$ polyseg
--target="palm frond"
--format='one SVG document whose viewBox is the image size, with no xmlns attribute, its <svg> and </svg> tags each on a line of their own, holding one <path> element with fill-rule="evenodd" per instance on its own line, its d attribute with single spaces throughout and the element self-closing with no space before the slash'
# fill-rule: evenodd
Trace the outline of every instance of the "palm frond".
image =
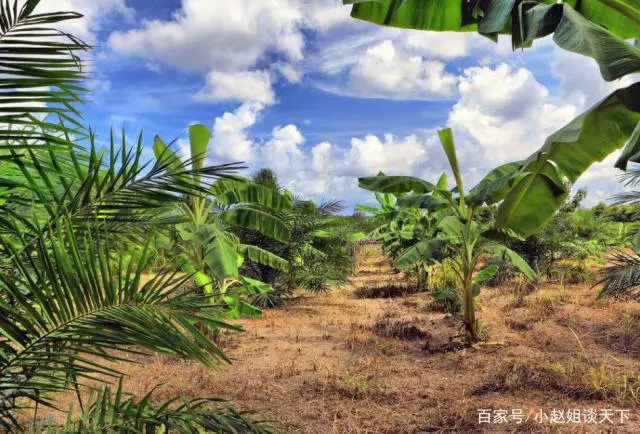
<svg viewBox="0 0 640 434">
<path fill-rule="evenodd" d="M 616 252 L 610 259 L 611 265 L 604 268 L 600 271 L 602 278 L 597 284 L 604 284 L 598 296 L 599 297 L 612 296 L 616 297 L 625 296 L 635 298 L 640 297 L 640 255 L 636 253 L 631 254 L 623 252 Z"/>
<path fill-rule="evenodd" d="M 69 217 L 77 230 L 92 228 L 96 224 L 104 224 L 111 235 L 123 234 L 129 236 L 138 235 L 138 239 L 148 239 L 150 233 L 158 226 L 179 223 L 179 216 L 172 215 L 171 211 L 175 205 L 184 202 L 185 197 L 205 196 L 209 191 L 204 182 L 195 182 L 192 175 L 197 173 L 202 180 L 207 181 L 231 176 L 240 166 L 232 164 L 207 167 L 196 170 L 190 169 L 190 161 L 181 162 L 177 167 L 167 159 L 153 163 L 143 161 L 143 143 L 141 133 L 135 146 L 128 145 L 123 131 L 121 143 L 117 146 L 112 132 L 109 152 L 99 152 L 92 134 L 89 153 L 72 148 L 59 152 L 28 149 L 22 157 L 12 150 L 8 152 L 0 173 L 0 209 L 4 217 L 0 221 L 0 233 L 7 237 L 35 240 L 55 227 L 56 220 L 63 215 Z"/>
<path fill-rule="evenodd" d="M 106 381 L 120 374 L 108 362 L 118 360 L 122 352 L 139 352 L 141 348 L 196 360 L 212 368 L 219 361 L 227 361 L 223 353 L 202 334 L 194 324 L 205 324 L 211 328 L 237 329 L 218 320 L 219 308 L 208 303 L 204 296 L 183 289 L 188 277 L 177 277 L 175 273 L 161 273 L 146 280 L 143 274 L 150 264 L 147 246 L 139 256 L 127 256 L 122 252 L 111 253 L 111 245 L 103 241 L 99 233 L 85 233 L 82 238 L 77 236 L 69 219 L 60 219 L 56 224 L 58 231 L 39 238 L 34 249 L 26 249 L 27 257 L 16 254 L 19 248 L 0 237 L 0 244 L 14 255 L 15 272 L 11 275 L 0 273 L 0 427 L 12 427 L 16 424 L 11 412 L 25 399 L 47 406 L 55 406 L 47 397 L 49 393 L 67 390 L 70 386 L 68 379 L 72 376 L 80 381 L 95 379 Z"/>
<path fill-rule="evenodd" d="M 65 425 L 59 427 L 48 423 L 43 423 L 36 427 L 35 432 L 48 432 L 52 429 L 59 434 L 97 434 L 107 432 L 135 432 L 154 433 L 164 428 L 165 432 L 181 434 L 190 434 L 203 431 L 225 434 L 249 433 L 268 434 L 275 431 L 266 423 L 252 420 L 253 412 L 239 411 L 225 404 L 225 401 L 217 398 L 200 398 L 188 400 L 184 398 L 175 398 L 156 406 L 152 399 L 155 388 L 140 400 L 125 396 L 121 380 L 116 390 L 112 391 L 111 387 L 105 386 L 90 395 L 87 407 L 78 418 L 70 411 Z"/>
<path fill-rule="evenodd" d="M 73 105 L 81 101 L 86 91 L 80 84 L 85 78 L 80 52 L 87 50 L 89 46 L 70 34 L 55 28 L 61 23 L 83 17 L 75 12 L 37 13 L 40 0 L 6 0 L 0 3 L 0 139 L 3 143 L 0 148 L 68 145 L 64 133 L 82 134 L 83 128 L 78 120 L 81 116 Z M 51 114 L 68 124 L 51 124 L 46 120 Z"/>
<path fill-rule="evenodd" d="M 323 200 L 318 207 L 318 213 L 325 216 L 332 215 L 336 214 L 342 211 L 345 207 L 343 203 L 339 200 Z"/>
</svg>

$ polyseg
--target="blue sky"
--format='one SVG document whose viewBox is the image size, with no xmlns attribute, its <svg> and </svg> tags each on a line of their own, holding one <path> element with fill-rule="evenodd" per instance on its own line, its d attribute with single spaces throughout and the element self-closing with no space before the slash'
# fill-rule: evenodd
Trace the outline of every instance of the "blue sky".
<svg viewBox="0 0 640 434">
<path fill-rule="evenodd" d="M 474 34 L 448 34 L 388 29 L 352 20 L 340 0 L 63 0 L 46 2 L 44 7 L 73 9 L 83 12 L 86 18 L 72 25 L 72 31 L 97 47 L 90 55 L 95 65 L 89 85 L 94 92 L 84 110 L 86 119 L 104 140 L 110 127 L 125 128 L 132 138 L 142 129 L 149 150 L 154 133 L 168 140 L 181 139 L 190 122 L 203 122 L 215 132 L 209 148 L 209 163 L 246 161 L 250 168 L 246 175 L 262 167 L 273 167 L 284 186 L 314 199 L 335 198 L 344 200 L 350 211 L 356 202 L 371 202 L 371 195 L 357 189 L 357 176 L 373 175 L 379 171 L 433 178 L 447 168 L 434 131 L 447 125 L 454 129 L 462 166 L 469 186 L 497 164 L 525 157 L 543 145 L 545 137 L 622 83 L 604 83 L 591 60 L 560 51 L 548 40 L 539 41 L 531 50 L 512 52 L 507 38 L 495 44 Z M 612 157 L 591 169 L 578 184 L 589 187 L 588 204 L 596 203 L 619 190 Z"/>
</svg>

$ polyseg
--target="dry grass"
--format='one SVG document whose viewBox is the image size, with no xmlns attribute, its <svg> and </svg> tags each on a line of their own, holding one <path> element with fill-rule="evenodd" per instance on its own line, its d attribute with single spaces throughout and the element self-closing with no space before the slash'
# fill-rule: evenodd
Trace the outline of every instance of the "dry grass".
<svg viewBox="0 0 640 434">
<path fill-rule="evenodd" d="M 318 433 L 355 433 L 480 432 L 490 430 L 502 432 L 640 432 L 640 404 L 638 400 L 638 376 L 640 305 L 622 301 L 595 301 L 596 290 L 587 286 L 542 285 L 539 289 L 516 291 L 510 285 L 482 290 L 478 315 L 490 340 L 502 342 L 503 346 L 472 348 L 459 347 L 445 353 L 446 346 L 456 346 L 456 336 L 460 334 L 460 320 L 428 309 L 430 294 L 417 294 L 396 298 L 360 299 L 352 293 L 359 288 L 375 286 L 384 281 L 401 282 L 402 275 L 394 274 L 384 259 L 367 251 L 359 266 L 364 272 L 353 278 L 350 287 L 334 294 L 302 298 L 282 308 L 265 311 L 263 317 L 239 320 L 246 332 L 224 334 L 221 345 L 233 362 L 212 373 L 199 365 L 170 358 L 148 357 L 136 365 L 122 364 L 120 368 L 128 374 L 124 388 L 141 397 L 159 382 L 165 385 L 156 394 L 160 400 L 179 394 L 221 396 L 240 408 L 255 408 L 267 419 L 279 421 L 283 432 Z M 622 408 L 631 410 L 630 418 L 623 426 L 558 426 L 534 423 L 498 427 L 478 425 L 478 409 L 522 409 L 525 413 L 550 408 Z"/>
</svg>

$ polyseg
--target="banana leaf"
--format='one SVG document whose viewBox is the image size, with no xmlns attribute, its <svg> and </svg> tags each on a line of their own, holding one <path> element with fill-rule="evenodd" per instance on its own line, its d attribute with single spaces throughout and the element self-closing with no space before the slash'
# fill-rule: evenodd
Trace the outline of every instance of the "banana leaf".
<svg viewBox="0 0 640 434">
<path fill-rule="evenodd" d="M 573 183 L 594 163 L 603 160 L 612 152 L 622 147 L 634 133 L 640 120 L 640 82 L 623 89 L 619 89 L 549 137 L 543 147 L 526 160 L 518 175 L 520 179 L 508 193 L 499 207 L 494 229 L 512 231 L 522 237 L 530 235 L 554 214 L 566 198 L 567 192 L 563 179 Z"/>
<path fill-rule="evenodd" d="M 381 193 L 407 193 L 411 192 L 418 193 L 428 193 L 433 191 L 436 187 L 431 183 L 418 178 L 407 176 L 377 176 L 373 177 L 365 177 L 359 178 L 359 187 L 370 191 Z"/>
</svg>

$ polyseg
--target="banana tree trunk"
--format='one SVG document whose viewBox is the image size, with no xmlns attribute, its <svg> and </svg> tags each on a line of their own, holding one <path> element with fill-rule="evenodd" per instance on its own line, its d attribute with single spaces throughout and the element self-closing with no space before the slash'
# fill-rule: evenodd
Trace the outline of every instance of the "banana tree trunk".
<svg viewBox="0 0 640 434">
<path fill-rule="evenodd" d="M 463 304 L 463 316 L 465 328 L 468 338 L 471 342 L 475 342 L 479 340 L 478 322 L 475 317 L 474 300 L 472 281 L 472 276 L 468 275 L 465 279 L 464 285 Z"/>
</svg>

